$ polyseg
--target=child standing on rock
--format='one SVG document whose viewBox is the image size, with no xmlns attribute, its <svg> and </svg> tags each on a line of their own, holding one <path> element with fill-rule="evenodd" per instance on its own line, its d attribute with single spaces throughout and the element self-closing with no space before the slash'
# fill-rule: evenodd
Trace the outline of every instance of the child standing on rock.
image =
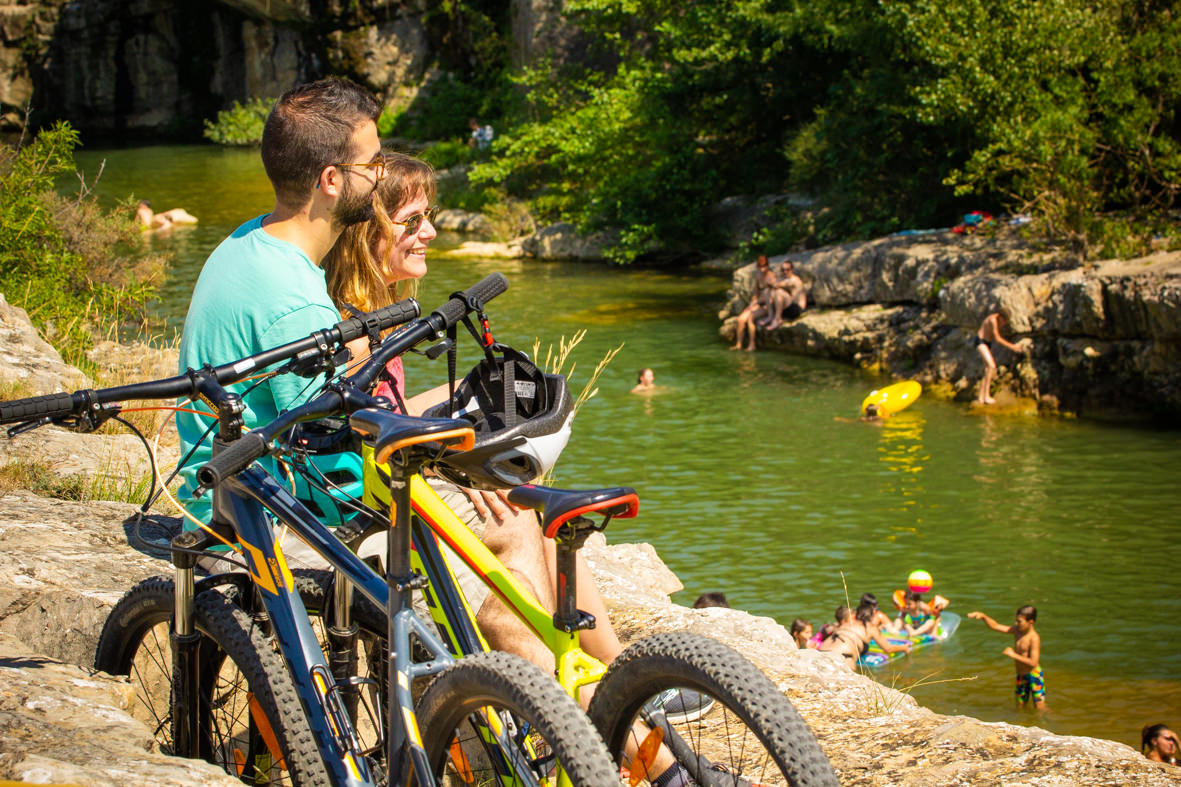
<svg viewBox="0 0 1181 787">
<path fill-rule="evenodd" d="M 1024 353 L 1027 349 L 1019 344 L 1014 344 L 1001 337 L 1000 328 L 1008 325 L 1010 316 L 1006 308 L 1001 309 L 985 317 L 976 335 L 972 337 L 972 344 L 977 350 L 986 367 L 981 381 L 978 398 L 979 404 L 995 404 L 995 399 L 990 396 L 991 385 L 995 377 L 997 368 L 992 351 L 992 343 L 996 342 L 1015 353 Z"/>
<path fill-rule="evenodd" d="M 1014 646 L 1004 648 L 1003 654 L 1014 660 L 1016 671 L 1016 697 L 1018 705 L 1023 707 L 1032 699 L 1035 708 L 1043 711 L 1046 707 L 1043 671 L 1040 666 L 1040 636 L 1035 629 L 1037 613 L 1035 606 L 1027 605 L 1017 609 L 1015 624 L 1010 627 L 1000 624 L 982 612 L 974 611 L 968 614 L 969 618 L 981 620 L 993 630 L 1001 633 L 1012 634 L 1014 638 Z"/>
</svg>

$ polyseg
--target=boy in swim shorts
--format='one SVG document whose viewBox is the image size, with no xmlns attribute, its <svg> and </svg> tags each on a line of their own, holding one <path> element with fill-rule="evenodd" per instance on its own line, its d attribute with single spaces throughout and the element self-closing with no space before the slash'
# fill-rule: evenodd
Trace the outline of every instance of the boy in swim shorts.
<svg viewBox="0 0 1181 787">
<path fill-rule="evenodd" d="M 1035 629 L 1037 613 L 1035 606 L 1027 605 L 1017 610 L 1015 624 L 1009 627 L 1000 624 L 982 612 L 974 611 L 969 613 L 968 617 L 984 621 L 993 630 L 1002 633 L 1011 633 L 1014 637 L 1014 646 L 1004 648 L 1003 654 L 1014 660 L 1016 671 L 1016 699 L 1019 707 L 1023 707 L 1032 700 L 1034 707 L 1040 710 L 1046 709 L 1044 678 L 1040 663 L 1040 636 Z"/>
</svg>

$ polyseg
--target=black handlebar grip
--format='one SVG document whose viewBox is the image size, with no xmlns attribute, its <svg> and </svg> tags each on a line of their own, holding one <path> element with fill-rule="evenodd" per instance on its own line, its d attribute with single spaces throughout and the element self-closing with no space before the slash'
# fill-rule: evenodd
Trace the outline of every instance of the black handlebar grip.
<svg viewBox="0 0 1181 787">
<path fill-rule="evenodd" d="M 380 326 L 383 330 L 392 327 L 403 324 L 418 317 L 421 311 L 418 302 L 411 297 L 374 311 L 371 315 L 378 319 Z"/>
<path fill-rule="evenodd" d="M 75 414 L 75 408 L 83 403 L 84 399 L 78 394 L 56 393 L 41 396 L 19 399 L 0 403 L 0 423 L 10 423 L 27 421 L 44 417 L 57 417 Z"/>
<path fill-rule="evenodd" d="M 248 432 L 212 458 L 197 471 L 197 479 L 200 485 L 207 488 L 214 488 L 224 480 L 245 469 L 255 460 L 265 455 L 268 450 L 268 443 L 260 433 Z"/>
<path fill-rule="evenodd" d="M 475 300 L 483 304 L 503 293 L 508 289 L 508 282 L 503 274 L 496 272 L 486 277 L 463 292 L 464 296 L 469 300 Z M 467 305 L 461 298 L 454 296 L 434 312 L 442 317 L 445 321 L 445 327 L 449 328 L 465 316 L 468 311 Z"/>
<path fill-rule="evenodd" d="M 407 322 L 419 316 L 420 312 L 420 305 L 414 299 L 410 298 L 374 311 L 366 315 L 350 318 L 339 323 L 341 334 L 341 343 L 347 343 L 365 334 L 367 318 L 376 319 L 379 329 L 384 330 Z"/>
</svg>

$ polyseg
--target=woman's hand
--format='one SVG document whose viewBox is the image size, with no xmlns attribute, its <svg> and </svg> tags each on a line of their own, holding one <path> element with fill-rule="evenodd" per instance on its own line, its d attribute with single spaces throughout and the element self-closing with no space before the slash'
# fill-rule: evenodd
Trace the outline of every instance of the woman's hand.
<svg viewBox="0 0 1181 787">
<path fill-rule="evenodd" d="M 478 515 L 482 518 L 486 518 L 490 515 L 501 522 L 512 512 L 522 510 L 509 502 L 507 497 L 509 489 L 498 489 L 494 491 L 487 491 L 461 488 L 471 501 Z"/>
</svg>

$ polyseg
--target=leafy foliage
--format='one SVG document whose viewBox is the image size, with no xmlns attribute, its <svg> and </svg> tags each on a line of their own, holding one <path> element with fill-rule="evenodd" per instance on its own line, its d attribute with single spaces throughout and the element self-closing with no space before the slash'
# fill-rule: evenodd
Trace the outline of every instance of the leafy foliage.
<svg viewBox="0 0 1181 787">
<path fill-rule="evenodd" d="M 79 141 L 77 132 L 61 121 L 18 149 L 0 149 L 0 290 L 10 302 L 27 310 L 36 327 L 73 364 L 85 363 L 83 352 L 91 346 L 100 325 L 108 328 L 130 320 L 144 321 L 144 305 L 154 296 L 154 284 L 164 266 L 159 258 L 148 255 L 130 204 L 115 212 L 101 210 L 83 182 L 77 195 L 65 198 L 54 191 L 55 177 L 74 171 L 73 152 Z"/>
<path fill-rule="evenodd" d="M 949 226 L 968 208 L 1030 213 L 1044 236 L 1070 241 L 1083 256 L 1140 248 L 1167 223 L 1181 184 L 1181 20 L 1173 3 L 1148 0 L 964 0 L 952 6 L 938 0 L 649 0 L 569 0 L 566 11 L 586 42 L 577 62 L 537 64 L 521 78 L 526 102 L 499 131 L 493 159 L 472 169 L 472 180 L 528 199 L 539 219 L 572 219 L 584 230 L 611 228 L 619 234 L 614 258 L 625 262 L 658 249 L 672 253 L 713 251 L 724 242 L 712 225 L 710 208 L 724 196 L 791 191 L 811 196 L 824 209 L 805 219 L 790 214 L 754 241 L 765 249 L 805 237 L 817 242 L 872 235 L 908 227 Z"/>
<path fill-rule="evenodd" d="M 219 111 L 215 121 L 205 120 L 203 136 L 216 144 L 242 146 L 259 145 L 261 141 L 265 122 L 277 99 L 255 97 L 243 104 L 235 101 L 231 109 Z"/>
</svg>

